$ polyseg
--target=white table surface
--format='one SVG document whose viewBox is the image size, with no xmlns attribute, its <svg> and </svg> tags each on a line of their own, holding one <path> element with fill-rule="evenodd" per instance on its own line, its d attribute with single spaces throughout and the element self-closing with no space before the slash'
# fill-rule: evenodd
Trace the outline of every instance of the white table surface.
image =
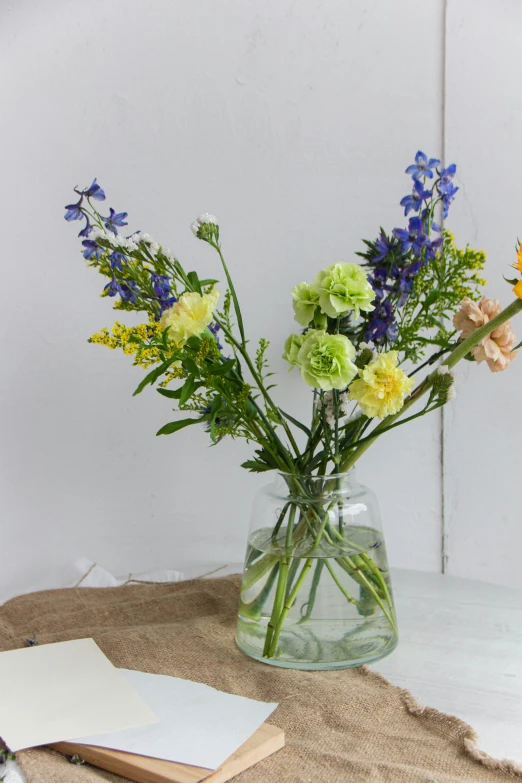
<svg viewBox="0 0 522 783">
<path fill-rule="evenodd" d="M 522 591 L 454 577 L 422 572 L 392 569 L 392 581 L 396 603 L 400 634 L 400 644 L 392 654 L 370 666 L 396 685 L 408 690 L 421 705 L 433 707 L 460 718 L 472 726 L 478 734 L 478 747 L 494 758 L 507 758 L 522 765 Z M 217 567 L 209 564 L 183 568 L 185 579 L 210 572 Z M 241 566 L 234 563 L 217 572 L 215 576 L 240 572 Z"/>
<path fill-rule="evenodd" d="M 459 717 L 472 726 L 478 734 L 478 747 L 494 758 L 507 758 L 522 765 L 522 592 L 449 576 L 404 570 L 391 570 L 400 631 L 400 645 L 391 655 L 369 667 L 383 674 L 391 683 L 409 690 L 419 703 Z M 241 564 L 231 564 L 218 569 L 216 563 L 182 565 L 184 579 L 207 575 L 220 576 L 241 571 Z M 9 783 L 20 781 L 13 765 L 6 779 Z"/>
</svg>

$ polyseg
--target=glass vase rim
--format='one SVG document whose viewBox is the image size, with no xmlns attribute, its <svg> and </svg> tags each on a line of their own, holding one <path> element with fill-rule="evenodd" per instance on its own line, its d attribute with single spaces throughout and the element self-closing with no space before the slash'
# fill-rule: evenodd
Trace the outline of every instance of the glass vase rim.
<svg viewBox="0 0 522 783">
<path fill-rule="evenodd" d="M 309 480 L 330 480 L 340 478 L 354 477 L 356 473 L 356 468 L 354 466 L 343 472 L 322 474 L 304 473 L 294 473 L 278 470 L 276 474 L 284 478 L 297 479 L 303 478 Z"/>
</svg>

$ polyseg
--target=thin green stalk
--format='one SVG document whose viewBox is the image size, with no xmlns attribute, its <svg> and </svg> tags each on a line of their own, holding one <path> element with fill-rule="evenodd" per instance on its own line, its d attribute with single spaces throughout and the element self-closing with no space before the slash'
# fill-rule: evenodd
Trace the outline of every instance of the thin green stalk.
<svg viewBox="0 0 522 783">
<path fill-rule="evenodd" d="M 285 602 L 289 567 L 292 559 L 290 554 L 292 543 L 292 536 L 294 525 L 296 510 L 296 506 L 292 505 L 290 511 L 286 535 L 285 547 L 286 551 L 285 556 L 281 559 L 278 579 L 275 597 L 270 620 L 268 624 L 263 652 L 263 656 L 267 656 L 271 645 L 272 638 L 277 620 L 281 613 Z"/>
<path fill-rule="evenodd" d="M 360 567 L 357 566 L 350 557 L 346 557 L 337 559 L 336 560 L 343 569 L 347 570 L 343 562 L 346 561 L 346 565 L 352 570 L 357 572 L 360 580 L 356 580 L 361 584 L 370 592 L 377 603 L 388 620 L 393 630 L 397 633 L 398 631 L 395 618 L 390 613 L 381 599 L 372 583 L 363 572 Z"/>
<path fill-rule="evenodd" d="M 259 593 L 252 601 L 246 602 L 240 599 L 239 612 L 241 615 L 249 617 L 250 619 L 258 621 L 260 618 L 263 607 L 270 594 L 279 570 L 279 563 L 276 563 L 272 569 L 264 585 Z"/>
<path fill-rule="evenodd" d="M 294 450 L 296 457 L 300 458 L 300 451 L 292 432 L 286 420 L 279 410 L 266 390 L 262 380 L 252 362 L 245 347 L 235 339 L 233 335 L 219 319 L 220 318 L 214 317 L 214 321 L 219 325 L 224 334 L 232 344 L 236 347 L 246 364 L 252 376 L 268 407 L 270 407 L 277 417 L 278 420 L 283 427 L 287 435 Z M 252 398 L 257 410 L 266 422 L 266 418 L 257 404 Z M 271 428 L 273 436 L 281 443 L 275 431 Z"/>
<path fill-rule="evenodd" d="M 342 584 L 339 579 L 335 573 L 331 564 L 329 561 L 325 561 L 325 564 L 332 578 L 337 586 L 346 598 L 348 602 L 357 605 L 357 600 L 352 596 L 348 592 Z"/>
<path fill-rule="evenodd" d="M 267 653 L 263 653 L 268 657 L 273 657 L 284 622 L 291 608 L 295 601 L 296 597 L 299 592 L 313 563 L 313 558 L 308 558 L 305 563 L 296 583 L 290 594 L 285 602 L 272 634 L 269 648 Z"/>
<path fill-rule="evenodd" d="M 368 554 L 365 553 L 360 555 L 360 557 L 372 571 L 380 585 L 391 611 L 396 619 L 395 608 L 387 583 L 382 573 L 376 564 Z"/>
<path fill-rule="evenodd" d="M 322 559 L 319 559 L 316 564 L 311 586 L 307 602 L 302 606 L 301 611 L 306 605 L 306 611 L 297 624 L 300 624 L 310 619 L 315 603 L 319 583 L 322 571 L 326 562 Z"/>
<path fill-rule="evenodd" d="M 290 502 L 287 502 L 284 506 L 282 510 L 271 534 L 272 542 L 275 543 L 277 536 L 286 515 L 288 509 L 290 505 Z"/>
</svg>

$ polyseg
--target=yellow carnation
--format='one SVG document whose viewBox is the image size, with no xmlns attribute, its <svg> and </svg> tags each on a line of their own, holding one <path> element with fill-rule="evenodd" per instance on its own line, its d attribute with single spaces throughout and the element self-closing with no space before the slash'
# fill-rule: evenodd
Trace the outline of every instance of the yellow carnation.
<svg viewBox="0 0 522 783">
<path fill-rule="evenodd" d="M 167 335 L 170 342 L 182 344 L 190 337 L 200 335 L 212 321 L 215 307 L 219 298 L 219 293 L 215 288 L 210 293 L 202 295 L 196 292 L 188 292 L 182 295 L 176 303 L 163 314 L 160 325 L 163 330 L 169 327 Z"/>
<path fill-rule="evenodd" d="M 410 378 L 397 366 L 398 358 L 398 351 L 391 351 L 382 354 L 359 371 L 360 378 L 352 382 L 349 391 L 349 398 L 358 402 L 364 414 L 371 418 L 376 417 L 381 419 L 388 415 L 398 413 L 404 405 L 404 399 L 414 385 L 414 380 Z"/>
</svg>

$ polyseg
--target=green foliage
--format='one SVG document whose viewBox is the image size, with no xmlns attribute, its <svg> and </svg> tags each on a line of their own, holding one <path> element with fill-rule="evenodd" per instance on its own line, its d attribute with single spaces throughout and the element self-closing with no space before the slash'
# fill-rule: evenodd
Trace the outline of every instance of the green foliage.
<svg viewBox="0 0 522 783">
<path fill-rule="evenodd" d="M 416 363 L 422 360 L 428 350 L 436 348 L 438 353 L 446 353 L 455 343 L 455 333 L 451 324 L 451 319 L 465 296 L 477 301 L 481 296 L 480 288 L 486 281 L 481 278 L 480 274 L 484 267 L 486 259 L 485 253 L 471 248 L 459 249 L 455 244 L 453 235 L 444 229 L 442 249 L 435 259 L 422 267 L 413 284 L 412 294 L 399 312 L 399 337 L 392 347 L 403 355 L 403 359 Z"/>
<path fill-rule="evenodd" d="M 272 377 L 274 373 L 268 371 L 268 361 L 265 355 L 270 344 L 268 340 L 260 337 L 258 349 L 256 351 L 255 363 L 257 370 L 259 376 L 264 383 L 268 378 Z M 265 384 L 266 391 L 274 388 L 275 384 L 267 385 Z"/>
</svg>

